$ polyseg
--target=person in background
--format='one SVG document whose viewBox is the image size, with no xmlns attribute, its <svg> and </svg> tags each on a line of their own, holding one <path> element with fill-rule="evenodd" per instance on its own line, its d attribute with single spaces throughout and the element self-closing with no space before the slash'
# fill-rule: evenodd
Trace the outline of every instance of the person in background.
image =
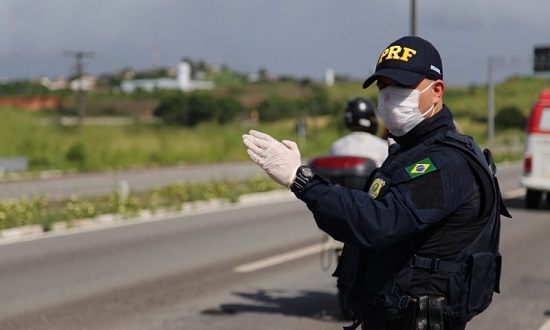
<svg viewBox="0 0 550 330">
<path fill-rule="evenodd" d="M 358 97 L 348 101 L 344 109 L 344 118 L 346 127 L 351 130 L 351 132 L 337 140 L 332 145 L 328 154 L 338 156 L 355 156 L 369 158 L 375 162 L 377 167 L 380 167 L 388 155 L 388 142 L 376 135 L 378 131 L 378 120 L 376 114 L 376 108 L 373 102 L 366 98 Z"/>
</svg>

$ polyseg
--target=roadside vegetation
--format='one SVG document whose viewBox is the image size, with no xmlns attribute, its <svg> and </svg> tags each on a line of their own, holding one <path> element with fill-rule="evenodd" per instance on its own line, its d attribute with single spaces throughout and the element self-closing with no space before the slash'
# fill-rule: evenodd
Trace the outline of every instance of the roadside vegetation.
<svg viewBox="0 0 550 330">
<path fill-rule="evenodd" d="M 121 168 L 221 162 L 247 160 L 239 137 L 251 128 L 264 130 L 279 138 L 287 138 L 302 142 L 301 148 L 304 158 L 325 153 L 336 138 L 346 133 L 341 114 L 343 106 L 349 98 L 364 95 L 376 100 L 376 89 L 363 90 L 358 81 L 343 81 L 330 88 L 311 83 L 266 81 L 239 85 L 239 87 L 224 86 L 209 92 L 177 93 L 173 92 L 139 93 L 132 95 L 121 95 L 110 92 L 96 92 L 86 94 L 87 114 L 84 126 L 63 124 L 67 118 L 76 119 L 75 96 L 64 91 L 64 108 L 33 112 L 3 108 L 0 124 L 0 157 L 27 157 L 30 172 L 49 170 L 64 171 L 92 171 Z M 550 87 L 550 79 L 528 78 L 511 79 L 496 86 L 496 149 L 495 156 L 501 160 L 520 157 L 518 146 L 523 144 L 523 130 L 528 113 L 541 89 Z M 487 91 L 485 86 L 450 87 L 446 90 L 445 101 L 451 108 L 462 131 L 472 136 L 482 145 L 487 145 Z M 125 125 L 92 124 L 93 120 L 99 118 L 126 118 Z M 299 118 L 307 122 L 307 135 L 298 138 L 295 125 Z M 515 154 L 506 153 L 506 143 L 515 143 L 515 148 L 507 148 Z"/>
<path fill-rule="evenodd" d="M 0 230 L 28 226 L 39 226 L 42 231 L 49 231 L 61 224 L 66 228 L 75 226 L 75 221 L 90 220 L 107 215 L 116 219 L 126 219 L 139 216 L 145 212 L 152 214 L 163 211 L 180 211 L 184 209 L 193 209 L 197 203 L 216 200 L 220 203 L 235 203 L 243 194 L 266 192 L 281 188 L 278 184 L 266 177 L 252 177 L 241 181 L 233 181 L 227 180 L 204 183 L 187 183 L 181 182 L 155 188 L 147 191 L 132 193 L 115 192 L 110 194 L 84 198 L 74 195 L 65 200 L 50 200 L 47 195 L 37 196 L 24 196 L 19 199 L 0 201 Z"/>
<path fill-rule="evenodd" d="M 0 96 L 51 95 L 64 99 L 61 107 L 54 109 L 32 112 L 10 107 L 0 108 L 2 119 L 0 123 L 0 157 L 25 157 L 29 163 L 29 176 L 42 171 L 80 172 L 155 166 L 248 161 L 241 139 L 242 134 L 251 129 L 266 131 L 278 139 L 292 139 L 298 142 L 303 157 L 307 158 L 325 154 L 334 140 L 347 133 L 343 123 L 342 110 L 346 101 L 356 96 L 366 96 L 376 101 L 376 88 L 362 90 L 360 81 L 338 76 L 335 86 L 327 87 L 307 79 L 284 77 L 273 80 L 263 71 L 258 81 L 249 83 L 243 75 L 226 70 L 209 74 L 207 78 L 216 82 L 217 89 L 190 93 L 158 91 L 150 93 L 140 91 L 130 95 L 120 93 L 116 88 L 119 78 L 104 78 L 102 88 L 86 94 L 86 116 L 83 125 L 73 124 L 78 114 L 76 94 L 68 90 L 52 92 L 28 82 L 16 82 L 0 84 Z M 154 211 L 160 208 L 178 209 L 183 203 L 220 198 L 235 202 L 241 194 L 276 189 L 277 185 L 265 178 L 255 178 L 245 182 L 215 182 L 203 185 L 183 183 L 127 196 L 116 194 L 85 199 L 75 196 L 65 201 L 50 201 L 47 196 L 24 196 L 19 199 L 0 202 L 0 230 L 25 225 L 38 224 L 48 231 L 55 222 L 94 217 L 108 213 L 129 217 L 144 209 Z M 495 140 L 489 143 L 487 139 L 487 86 L 446 87 L 445 102 L 450 106 L 462 131 L 474 137 L 481 146 L 491 147 L 496 162 L 520 160 L 521 156 L 526 118 L 541 89 L 550 87 L 550 79 L 538 77 L 516 77 L 497 84 L 495 90 Z M 306 134 L 299 136 L 296 129 L 297 120 L 304 120 L 307 125 Z M 5 179 L 23 175 L 19 173 L 2 173 Z M 114 119 L 125 118 L 123 123 Z"/>
</svg>

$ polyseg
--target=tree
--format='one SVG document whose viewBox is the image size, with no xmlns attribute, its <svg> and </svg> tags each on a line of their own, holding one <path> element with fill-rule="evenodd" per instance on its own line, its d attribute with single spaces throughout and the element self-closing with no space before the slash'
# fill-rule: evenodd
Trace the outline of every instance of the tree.
<svg viewBox="0 0 550 330">
<path fill-rule="evenodd" d="M 298 101 L 293 100 L 276 95 L 270 95 L 259 104 L 257 109 L 260 114 L 260 119 L 267 121 L 272 121 L 284 118 L 292 118 L 298 115 L 300 106 Z"/>
<path fill-rule="evenodd" d="M 219 123 L 224 123 L 233 119 L 241 111 L 242 106 L 236 98 L 232 97 L 216 97 L 208 92 L 193 92 L 191 93 L 181 93 L 168 95 L 163 97 L 159 105 L 154 111 L 155 116 L 161 118 L 164 123 L 185 126 L 194 126 L 201 122 L 210 121 L 215 121 Z"/>
<path fill-rule="evenodd" d="M 523 129 L 526 124 L 526 118 L 524 114 L 520 110 L 520 109 L 515 106 L 509 106 L 503 108 L 496 114 L 495 119 L 495 124 L 499 129 L 516 128 Z"/>
</svg>

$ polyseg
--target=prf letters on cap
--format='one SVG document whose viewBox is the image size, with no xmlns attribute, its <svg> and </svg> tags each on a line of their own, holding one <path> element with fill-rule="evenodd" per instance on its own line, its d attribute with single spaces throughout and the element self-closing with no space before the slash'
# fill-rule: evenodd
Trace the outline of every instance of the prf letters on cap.
<svg viewBox="0 0 550 330">
<path fill-rule="evenodd" d="M 380 56 L 378 63 L 379 64 L 384 60 L 390 60 L 390 59 L 403 61 L 408 62 L 410 58 L 412 58 L 418 52 L 415 50 L 407 47 L 403 47 L 396 45 L 388 47 L 384 50 Z"/>
</svg>

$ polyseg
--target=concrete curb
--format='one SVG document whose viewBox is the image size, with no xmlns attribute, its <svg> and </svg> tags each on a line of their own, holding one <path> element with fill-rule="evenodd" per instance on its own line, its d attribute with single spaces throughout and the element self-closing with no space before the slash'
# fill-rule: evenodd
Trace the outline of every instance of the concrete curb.
<svg viewBox="0 0 550 330">
<path fill-rule="evenodd" d="M 209 212 L 240 207 L 245 207 L 253 205 L 267 204 L 293 200 L 297 198 L 288 190 L 275 190 L 266 192 L 249 194 L 240 196 L 237 202 L 233 203 L 226 199 L 214 199 L 206 201 L 200 201 L 183 203 L 180 210 L 170 209 L 158 209 L 154 211 L 148 210 L 141 210 L 137 216 L 127 216 L 119 214 L 102 214 L 94 218 L 80 219 L 67 222 L 55 222 L 52 226 L 51 230 L 45 232 L 41 225 L 31 225 L 8 229 L 0 230 L 0 244 L 6 244 L 23 240 L 28 240 L 45 236 L 64 233 L 79 232 L 150 221 L 156 221 L 176 216 L 180 216 L 191 215 L 202 212 Z"/>
</svg>

